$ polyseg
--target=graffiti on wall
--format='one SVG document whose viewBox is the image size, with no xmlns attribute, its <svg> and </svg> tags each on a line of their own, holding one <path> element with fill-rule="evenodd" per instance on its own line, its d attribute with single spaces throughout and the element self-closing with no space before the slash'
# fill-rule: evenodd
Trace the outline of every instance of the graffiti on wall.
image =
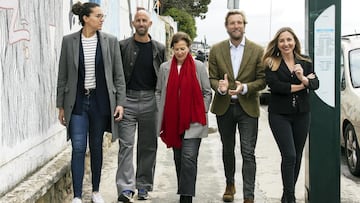
<svg viewBox="0 0 360 203">
<path fill-rule="evenodd" d="M 0 144 L 6 146 L 15 146 L 20 143 L 38 138 L 45 137 L 47 132 L 56 121 L 55 102 L 55 97 L 58 55 L 61 44 L 62 32 L 62 22 L 59 8 L 63 7 L 62 0 L 33 1 L 5 0 L 0 0 L 0 22 L 4 22 L 0 27 L 1 32 L 8 35 L 4 40 L 0 40 L 1 71 L 0 86 L 2 94 L 0 101 L 2 115 L 0 129 L 1 131 Z M 16 29 L 20 25 L 24 27 L 20 29 Z"/>
<path fill-rule="evenodd" d="M 66 146 L 66 137 L 58 132 L 62 129 L 57 122 L 57 112 L 55 104 L 58 60 L 60 54 L 61 42 L 64 31 L 64 24 L 68 25 L 63 17 L 65 13 L 63 0 L 36 0 L 32 1 L 24 0 L 0 0 L 0 89 L 1 93 L 0 100 L 0 164 L 0 182 L 5 183 L 0 185 L 0 196 L 24 178 L 57 154 Z"/>
<path fill-rule="evenodd" d="M 26 29 L 15 29 L 16 25 L 18 24 L 20 20 L 20 24 L 24 27 L 28 26 L 28 22 L 25 20 L 27 19 L 19 19 L 18 12 L 19 7 L 18 9 L 19 4 L 18 0 L 8 1 L 10 0 L 0 0 L 0 9 L 8 9 L 13 11 L 12 13 L 10 25 L 9 23 L 8 28 L 8 39 L 10 44 L 12 44 L 22 40 L 30 40 L 30 34 L 28 30 Z"/>
</svg>

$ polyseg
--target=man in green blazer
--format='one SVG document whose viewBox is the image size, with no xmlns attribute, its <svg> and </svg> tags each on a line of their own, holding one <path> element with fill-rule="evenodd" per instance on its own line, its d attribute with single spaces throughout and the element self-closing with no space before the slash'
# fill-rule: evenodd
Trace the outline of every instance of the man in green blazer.
<svg viewBox="0 0 360 203">
<path fill-rule="evenodd" d="M 230 38 L 214 45 L 210 51 L 209 60 L 209 76 L 212 89 L 216 92 L 211 108 L 211 112 L 216 114 L 217 122 L 223 147 L 223 161 L 226 180 L 226 188 L 222 199 L 226 202 L 232 202 L 236 191 L 234 178 L 235 170 L 235 152 L 234 154 L 236 127 L 238 127 L 240 136 L 241 152 L 243 160 L 242 168 L 243 184 L 243 195 L 244 203 L 250 203 L 254 202 L 254 192 L 256 165 L 254 152 L 257 140 L 259 109 L 259 91 L 265 88 L 265 72 L 261 60 L 263 53 L 262 47 L 247 39 L 244 35 L 247 22 L 244 13 L 237 11 L 229 11 L 226 16 L 225 21 L 225 26 Z"/>
</svg>

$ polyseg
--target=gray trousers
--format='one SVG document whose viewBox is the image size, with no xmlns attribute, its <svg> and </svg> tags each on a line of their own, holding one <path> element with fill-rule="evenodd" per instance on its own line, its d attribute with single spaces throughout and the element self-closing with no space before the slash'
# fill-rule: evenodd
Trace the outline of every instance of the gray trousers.
<svg viewBox="0 0 360 203">
<path fill-rule="evenodd" d="M 186 196 L 195 196 L 196 181 L 197 173 L 197 162 L 199 150 L 201 139 L 199 138 L 192 138 L 190 139 L 182 139 L 182 145 L 181 149 L 177 149 L 173 148 L 174 156 L 174 160 L 176 169 L 178 188 L 178 194 Z"/>
<path fill-rule="evenodd" d="M 123 119 L 119 124 L 119 142 L 118 165 L 116 180 L 118 194 L 121 194 L 125 190 L 135 191 L 135 189 L 146 189 L 149 191 L 153 191 L 153 186 L 157 146 L 157 140 L 158 136 L 156 135 L 157 115 L 156 99 L 155 96 L 154 91 L 143 91 L 127 90 L 126 97 L 126 102 L 124 106 L 124 115 Z M 137 152 L 136 157 L 136 177 L 135 179 L 133 160 L 133 152 L 134 148 L 136 127 L 137 127 L 137 144 L 136 148 Z"/>
</svg>

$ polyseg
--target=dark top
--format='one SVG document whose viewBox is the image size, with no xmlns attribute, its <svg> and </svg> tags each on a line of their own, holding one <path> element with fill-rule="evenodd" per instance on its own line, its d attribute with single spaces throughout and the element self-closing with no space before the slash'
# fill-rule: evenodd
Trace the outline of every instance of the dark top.
<svg viewBox="0 0 360 203">
<path fill-rule="evenodd" d="M 105 74 L 102 51 L 101 50 L 100 40 L 98 40 L 97 45 L 95 59 L 95 68 L 96 86 L 95 95 L 97 104 L 96 108 L 101 115 L 105 115 L 107 116 L 111 114 L 110 102 L 109 97 L 106 81 Z M 80 49 L 79 56 L 79 61 L 78 78 L 76 98 L 75 104 L 72 113 L 77 115 L 81 115 L 83 111 L 83 99 L 85 90 L 84 88 L 85 70 L 84 55 L 82 43 L 80 36 L 80 40 L 79 49 Z M 96 33 L 99 39 L 99 32 Z"/>
<path fill-rule="evenodd" d="M 273 71 L 268 67 L 266 67 L 266 81 L 269 87 L 271 92 L 269 104 L 268 111 L 272 113 L 285 114 L 301 113 L 310 111 L 309 94 L 309 90 L 313 90 L 318 89 L 319 85 L 319 81 L 317 77 L 313 79 L 309 79 L 309 85 L 305 89 L 295 92 L 291 93 L 291 84 L 301 84 L 301 81 L 296 77 L 295 73 L 291 73 L 288 68 L 285 62 L 282 60 L 279 68 L 277 71 Z M 314 72 L 313 68 L 312 63 L 305 61 L 296 59 L 295 62 L 303 67 L 304 76 Z"/>
<path fill-rule="evenodd" d="M 127 87 L 128 89 L 137 90 L 154 90 L 156 85 L 156 79 L 157 79 L 155 71 L 153 67 L 153 59 L 152 44 L 151 42 L 143 43 L 135 41 L 136 45 L 139 49 L 132 74 L 129 83 Z"/>
<path fill-rule="evenodd" d="M 130 87 L 130 81 L 133 77 L 135 65 L 140 57 L 138 53 L 140 53 L 140 47 L 139 47 L 134 39 L 134 37 L 131 37 L 126 39 L 119 42 L 122 56 L 123 67 L 126 84 L 126 88 L 129 89 Z M 150 64 L 153 69 L 154 69 L 155 73 L 156 77 L 157 76 L 159 69 L 160 65 L 165 61 L 165 46 L 158 42 L 154 40 L 151 40 L 151 47 L 152 51 L 150 52 L 152 55 L 152 60 Z M 156 79 L 155 82 L 156 84 Z"/>
</svg>

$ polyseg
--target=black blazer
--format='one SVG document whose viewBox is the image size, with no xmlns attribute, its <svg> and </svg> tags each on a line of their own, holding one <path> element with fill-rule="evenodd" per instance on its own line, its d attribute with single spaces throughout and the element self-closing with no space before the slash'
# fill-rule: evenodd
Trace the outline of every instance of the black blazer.
<svg viewBox="0 0 360 203">
<path fill-rule="evenodd" d="M 291 73 L 288 68 L 284 60 L 282 60 L 279 69 L 276 71 L 272 71 L 268 66 L 266 69 L 266 81 L 269 87 L 271 92 L 269 104 L 268 109 L 269 112 L 281 114 L 288 114 L 308 112 L 310 111 L 309 90 L 314 90 L 319 88 L 319 81 L 317 77 L 313 79 L 309 79 L 309 85 L 303 90 L 291 93 L 291 84 L 301 84 L 301 81 L 296 77 L 295 73 Z M 295 59 L 295 62 L 303 67 L 303 71 L 305 76 L 311 73 L 314 73 L 314 71 L 312 63 L 306 61 Z"/>
</svg>

